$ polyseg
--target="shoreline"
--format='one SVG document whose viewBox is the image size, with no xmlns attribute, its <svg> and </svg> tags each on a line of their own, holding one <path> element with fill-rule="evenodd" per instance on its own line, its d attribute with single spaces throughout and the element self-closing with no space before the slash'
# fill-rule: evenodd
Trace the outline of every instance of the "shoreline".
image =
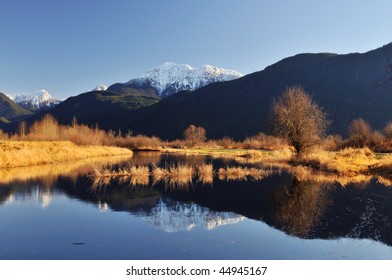
<svg viewBox="0 0 392 280">
<path fill-rule="evenodd" d="M 272 150 L 240 149 L 199 148 L 188 148 L 184 149 L 164 148 L 162 152 L 171 154 L 194 155 L 201 155 L 215 157 L 230 158 L 240 163 L 257 164 L 259 163 L 274 166 L 280 166 L 283 164 L 288 168 L 306 171 L 308 173 L 343 176 L 348 177 L 354 177 L 360 175 L 368 175 L 366 176 L 377 175 L 386 176 L 392 178 L 392 153 L 382 154 L 373 153 L 369 148 L 348 148 L 338 151 L 332 151 L 316 150 L 310 153 L 306 156 L 300 159 L 293 158 L 293 153 L 291 149 L 287 148 Z"/>
<path fill-rule="evenodd" d="M 128 149 L 118 147 L 82 145 L 77 145 L 70 141 L 14 141 L 2 140 L 0 143 L 0 168 L 4 168 L 25 167 L 41 165 L 66 162 L 69 161 L 81 160 L 98 157 L 125 156 L 132 156 L 133 152 Z"/>
<path fill-rule="evenodd" d="M 155 152 L 160 153 L 209 156 L 217 158 L 229 158 L 234 160 L 241 164 L 260 164 L 274 166 L 278 167 L 283 165 L 287 168 L 300 170 L 304 173 L 308 173 L 343 176 L 348 177 L 360 175 L 379 175 L 392 177 L 392 153 L 382 155 L 374 153 L 367 148 L 347 148 L 340 151 L 333 151 L 316 150 L 300 159 L 293 158 L 293 150 L 287 147 L 282 149 L 268 150 L 246 149 L 226 149 L 211 147 L 189 148 L 165 148 Z M 6 168 L 25 167 L 68 162 L 101 157 L 122 156 L 133 156 L 133 151 L 125 148 L 106 146 L 77 145 L 70 141 L 20 141 L 0 140 L 0 168 Z M 136 150 L 135 152 L 143 152 L 146 150 Z"/>
</svg>

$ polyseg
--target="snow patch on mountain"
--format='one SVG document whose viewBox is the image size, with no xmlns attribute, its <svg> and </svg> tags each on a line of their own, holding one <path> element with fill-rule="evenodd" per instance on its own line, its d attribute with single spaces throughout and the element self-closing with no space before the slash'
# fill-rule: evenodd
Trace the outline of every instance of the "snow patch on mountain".
<svg viewBox="0 0 392 280">
<path fill-rule="evenodd" d="M 93 91 L 106 91 L 107 90 L 107 86 L 103 84 L 99 84 L 98 86 L 93 89 Z"/>
<path fill-rule="evenodd" d="M 10 100 L 14 101 L 14 97 L 8 94 L 6 94 L 4 95 L 10 99 Z"/>
<path fill-rule="evenodd" d="M 41 89 L 29 95 L 19 94 L 15 96 L 12 100 L 16 103 L 27 109 L 33 110 L 37 110 L 48 109 L 53 107 L 60 103 L 60 100 L 59 100 L 55 98 L 48 92 L 44 89 Z"/>
<path fill-rule="evenodd" d="M 195 90 L 206 85 L 214 82 L 227 81 L 239 78 L 244 75 L 235 70 L 219 68 L 214 66 L 206 65 L 199 68 L 194 68 L 187 64 L 178 64 L 171 62 L 166 62 L 161 65 L 155 67 L 149 70 L 143 75 L 140 78 L 132 79 L 125 84 L 125 86 L 139 85 L 144 84 L 149 84 L 157 90 L 159 96 L 164 97 L 183 90 Z"/>
</svg>

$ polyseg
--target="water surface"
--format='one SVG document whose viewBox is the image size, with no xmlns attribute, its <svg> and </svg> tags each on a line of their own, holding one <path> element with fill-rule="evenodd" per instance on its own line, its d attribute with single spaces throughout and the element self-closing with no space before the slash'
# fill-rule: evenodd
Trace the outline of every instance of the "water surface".
<svg viewBox="0 0 392 280">
<path fill-rule="evenodd" d="M 317 181 L 310 179 L 300 180 L 285 172 L 273 173 L 261 180 L 247 178 L 227 181 L 215 177 L 212 184 L 206 184 L 196 179 L 186 185 L 151 181 L 146 185 L 131 184 L 128 180 L 111 180 L 109 184 L 97 186 L 90 176 L 93 166 L 102 162 L 53 167 L 29 177 L 25 171 L 3 171 L 0 189 L 0 259 L 392 259 L 392 194 L 390 188 L 373 178 L 361 183 L 350 183 L 344 186 L 338 183 Z M 214 164 L 214 169 L 239 164 L 229 160 L 222 160 L 199 156 L 171 156 L 144 152 L 122 162 L 113 163 L 113 169 L 123 164 L 135 164 L 163 166 L 175 162 L 199 165 L 206 162 Z"/>
</svg>

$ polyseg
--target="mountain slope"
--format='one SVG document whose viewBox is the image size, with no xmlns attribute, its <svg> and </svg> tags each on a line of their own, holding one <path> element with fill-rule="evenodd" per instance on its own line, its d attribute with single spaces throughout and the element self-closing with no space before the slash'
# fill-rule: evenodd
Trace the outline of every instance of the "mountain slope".
<svg viewBox="0 0 392 280">
<path fill-rule="evenodd" d="M 16 104 L 4 94 L 0 92 L 0 123 L 7 123 L 10 121 L 18 120 L 23 118 L 32 114 L 31 112 L 23 108 L 17 104 Z"/>
<path fill-rule="evenodd" d="M 141 111 L 135 119 L 130 119 L 125 126 L 132 127 L 135 132 L 158 136 L 171 139 L 181 137 L 183 130 L 190 124 L 200 125 L 206 128 L 208 136 L 214 138 L 226 136 L 231 136 L 238 139 L 255 134 L 261 131 L 269 132 L 268 118 L 270 105 L 273 98 L 279 96 L 284 89 L 293 85 L 299 85 L 305 88 L 326 111 L 333 122 L 330 133 L 339 133 L 345 135 L 349 123 L 355 118 L 361 117 L 367 120 L 375 129 L 381 129 L 387 121 L 392 120 L 392 96 L 387 94 L 389 90 L 380 86 L 392 73 L 385 71 L 388 64 L 387 58 L 392 56 L 392 43 L 381 48 L 362 54 L 339 55 L 326 53 L 316 54 L 302 54 L 287 58 L 263 70 L 232 81 L 211 84 L 192 92 L 181 92 L 163 100 L 157 104 Z"/>
<path fill-rule="evenodd" d="M 127 88 L 140 88 L 151 87 L 155 89 L 158 96 L 162 97 L 166 97 L 183 90 L 195 90 L 213 82 L 233 80 L 243 76 L 240 72 L 233 70 L 220 68 L 208 65 L 205 65 L 200 68 L 193 68 L 189 65 L 185 64 L 178 64 L 171 62 L 167 62 L 148 70 L 141 78 L 132 79 L 126 83 L 123 84 L 119 83 L 112 85 L 107 89 L 110 90 L 119 92 L 126 91 Z"/>
</svg>

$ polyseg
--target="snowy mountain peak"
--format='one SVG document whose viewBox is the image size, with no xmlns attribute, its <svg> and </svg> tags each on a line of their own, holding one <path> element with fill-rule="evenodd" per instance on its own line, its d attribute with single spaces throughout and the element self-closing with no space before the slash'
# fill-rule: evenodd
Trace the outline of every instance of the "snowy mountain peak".
<svg viewBox="0 0 392 280">
<path fill-rule="evenodd" d="M 155 88 L 160 96 L 164 97 L 183 90 L 195 90 L 208 84 L 214 82 L 233 80 L 243 76 L 240 72 L 233 70 L 220 68 L 208 65 L 204 65 L 199 68 L 194 68 L 187 64 L 178 64 L 171 62 L 166 62 L 149 70 L 139 78 L 132 79 L 124 86 L 128 86 L 144 84 L 148 84 Z"/>
<path fill-rule="evenodd" d="M 47 109 L 53 107 L 59 103 L 60 103 L 60 101 L 54 98 L 49 92 L 44 89 L 41 89 L 29 95 L 20 94 L 15 96 L 13 99 L 14 102 L 18 104 L 27 109 L 34 110 L 38 110 Z"/>
<path fill-rule="evenodd" d="M 49 92 L 44 89 L 43 89 L 35 91 L 33 94 L 31 94 L 32 99 L 35 99 L 39 101 L 46 101 L 54 98 L 49 93 Z"/>
<path fill-rule="evenodd" d="M 103 84 L 100 84 L 94 88 L 93 91 L 106 91 L 107 90 L 107 86 Z"/>
<path fill-rule="evenodd" d="M 166 62 L 158 66 L 156 66 L 148 70 L 142 77 L 146 77 L 158 72 L 161 73 L 168 73 L 178 71 L 186 71 L 193 70 L 193 69 L 190 65 L 186 64 L 179 64 L 172 62 Z"/>
</svg>

